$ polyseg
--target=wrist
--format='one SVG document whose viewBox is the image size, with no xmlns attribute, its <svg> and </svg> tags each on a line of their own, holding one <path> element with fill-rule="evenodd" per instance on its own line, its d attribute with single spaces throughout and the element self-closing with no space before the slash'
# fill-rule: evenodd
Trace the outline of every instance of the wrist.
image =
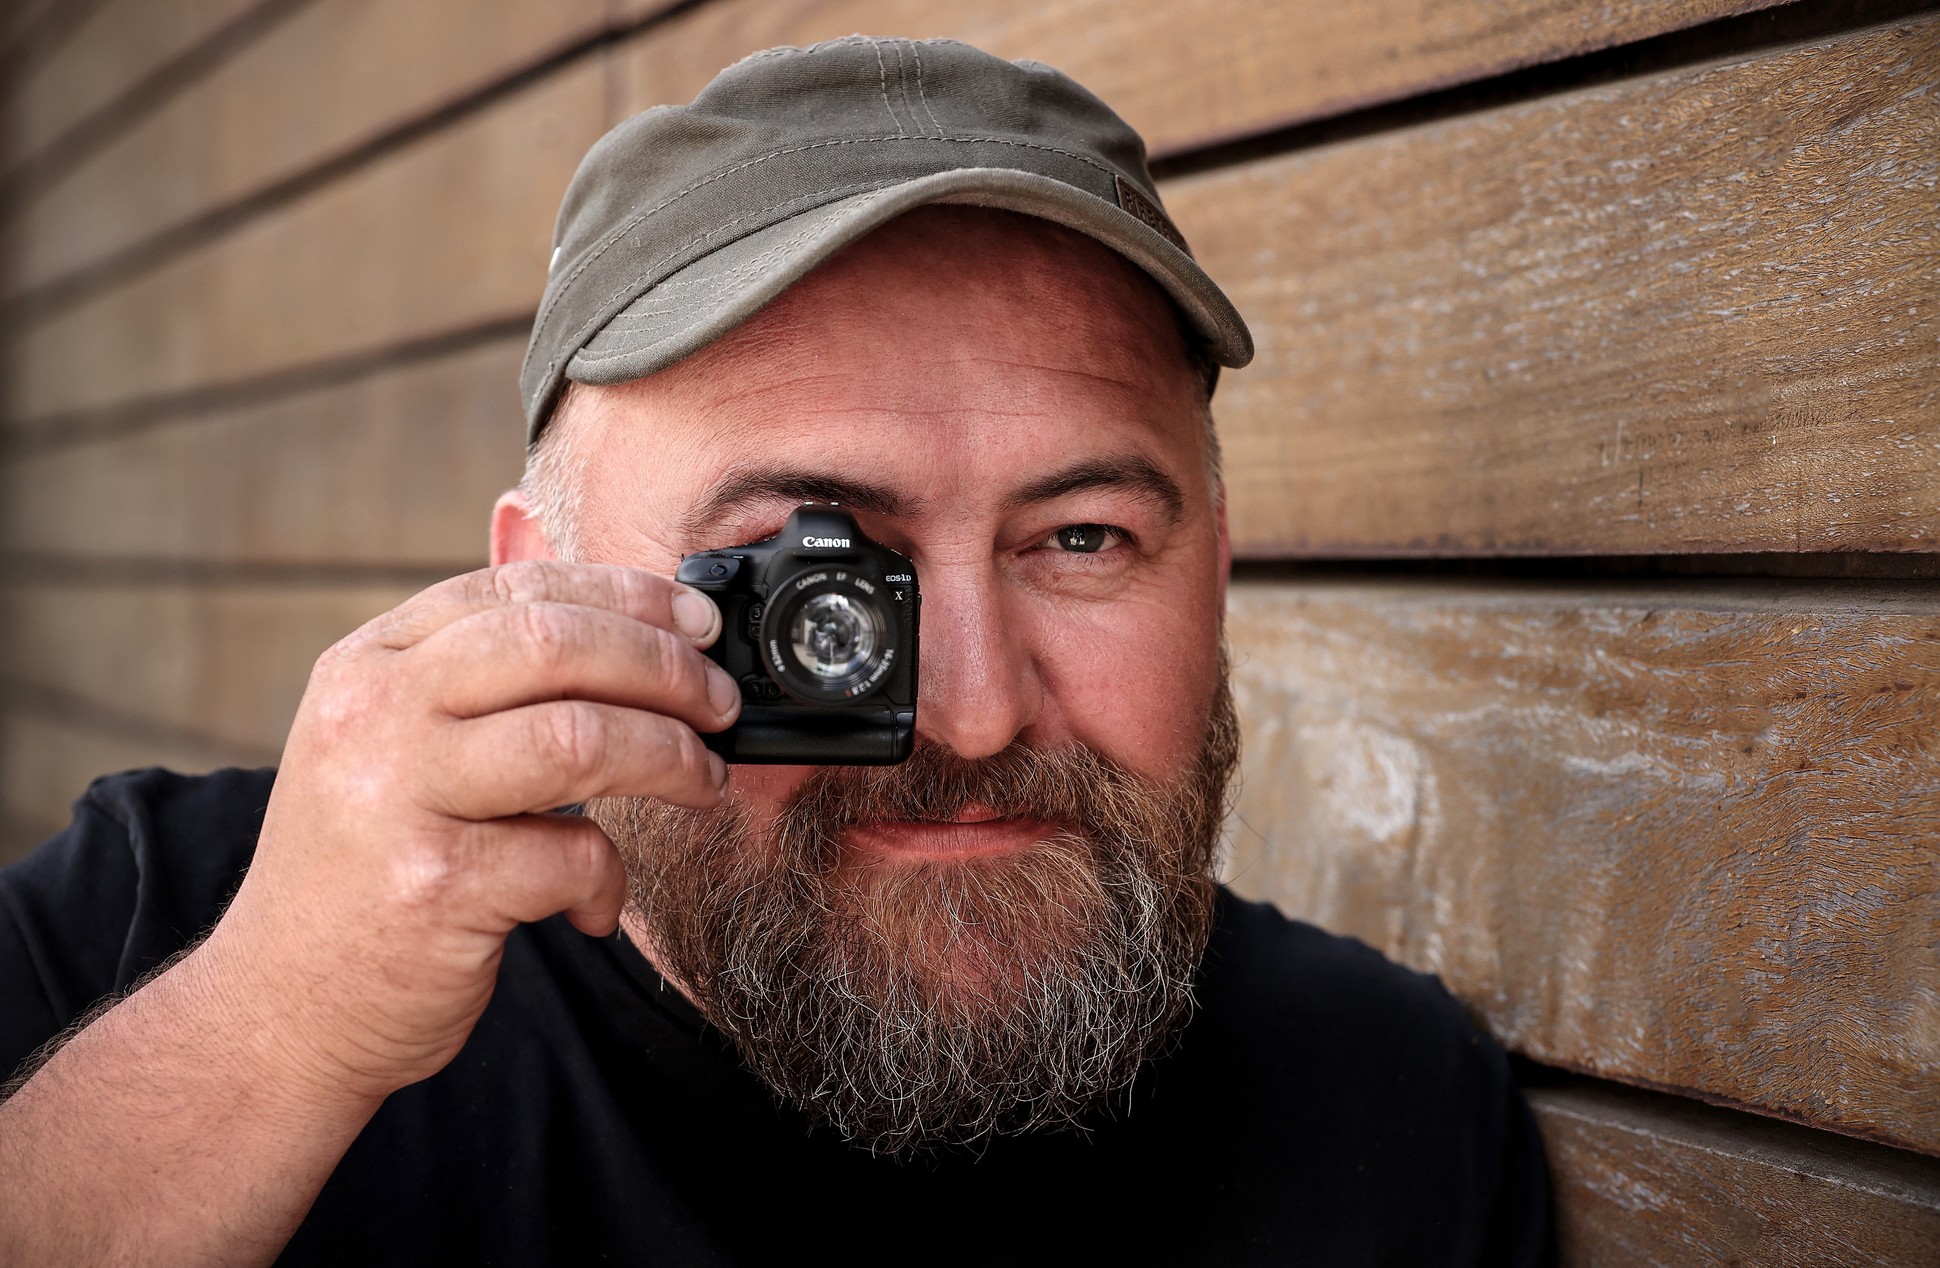
<svg viewBox="0 0 1940 1268">
<path fill-rule="evenodd" d="M 356 1118 L 361 1126 L 390 1093 L 411 1080 L 389 1079 L 353 1058 L 354 1043 L 333 1033 L 339 1008 L 331 1004 L 308 974 L 291 973 L 220 925 L 168 975 L 193 1013 L 207 1017 L 221 1036 L 212 1055 L 229 1063 L 239 1084 L 289 1113 L 304 1117 Z"/>
</svg>

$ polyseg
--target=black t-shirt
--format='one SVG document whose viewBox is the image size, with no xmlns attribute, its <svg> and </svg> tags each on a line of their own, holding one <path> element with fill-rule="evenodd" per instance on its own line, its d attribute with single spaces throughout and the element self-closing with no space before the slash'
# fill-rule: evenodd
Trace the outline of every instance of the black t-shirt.
<svg viewBox="0 0 1940 1268">
<path fill-rule="evenodd" d="M 1437 980 L 1395 966 L 1373 951 L 1223 893 L 1192 1020 L 1138 1081 L 1129 1111 L 1089 1131 L 1002 1139 L 981 1150 L 903 1164 L 869 1156 L 777 1104 L 726 1043 L 623 937 L 587 938 L 558 918 L 518 928 L 508 941 L 496 993 L 465 1048 L 444 1072 L 392 1095 L 349 1149 L 281 1261 L 300 1264 L 780 1263 L 805 1258 L 867 1263 L 988 1264 L 1076 1262 L 1522 1265 L 1548 1261 L 1547 1194 L 1539 1139 L 1500 1049 L 1475 1029 Z M 249 863 L 274 773 L 231 771 L 194 779 L 154 770 L 99 780 L 78 804 L 72 827 L 0 876 L 0 1067 L 9 1071 L 101 998 L 122 990 L 212 924 Z"/>
</svg>

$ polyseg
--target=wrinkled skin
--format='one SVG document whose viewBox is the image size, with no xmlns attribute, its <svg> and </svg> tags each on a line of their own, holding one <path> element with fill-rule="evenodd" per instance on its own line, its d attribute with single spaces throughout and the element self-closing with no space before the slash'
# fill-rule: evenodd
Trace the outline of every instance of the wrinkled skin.
<svg viewBox="0 0 1940 1268">
<path fill-rule="evenodd" d="M 737 694 L 702 656 L 719 618 L 667 578 L 681 554 L 767 537 L 801 499 L 837 496 L 868 532 L 917 560 L 925 593 L 920 740 L 977 759 L 1020 741 L 1050 749 L 1078 742 L 1154 783 L 1178 776 L 1193 761 L 1216 685 L 1228 548 L 1200 431 L 1199 390 L 1166 302 L 1142 275 L 1088 240 L 995 213 L 949 209 L 915 213 L 868 237 L 706 352 L 648 380 L 576 393 L 559 420 L 586 459 L 579 563 L 562 565 L 516 493 L 494 509 L 492 568 L 439 585 L 357 631 L 320 660 L 294 722 L 254 863 L 226 914 L 199 946 L 67 1043 L 0 1111 L 0 1258 L 12 1262 L 268 1262 L 387 1095 L 449 1063 L 489 1000 L 505 938 L 517 923 L 564 912 L 587 933 L 611 932 L 626 902 L 624 866 L 596 824 L 543 812 L 592 797 L 649 797 L 698 809 L 717 804 L 730 783 L 758 817 L 771 814 L 809 774 L 803 767 L 721 768 L 697 739 L 736 716 Z M 844 837 L 855 858 L 1020 849 L 1029 824 L 888 826 Z M 697 520 L 696 508 L 726 477 L 792 471 L 749 499 Z M 1056 531 L 1077 523 L 1124 529 L 1096 554 L 1061 550 Z M 1086 469 L 1136 478 L 1047 491 L 1042 481 Z"/>
<path fill-rule="evenodd" d="M 1154 781 L 1175 777 L 1194 758 L 1215 681 L 1229 552 L 1201 431 L 1201 387 L 1188 367 L 1173 314 L 1157 288 L 1117 256 L 1077 235 L 1008 216 L 965 209 L 929 209 L 889 225 L 812 275 L 734 334 L 669 371 L 617 387 L 576 389 L 562 419 L 585 463 L 578 558 L 672 571 L 683 554 L 769 537 L 802 499 L 868 489 L 895 501 L 842 497 L 868 535 L 915 558 L 924 592 L 920 737 L 971 759 L 995 754 L 1017 738 L 1043 749 L 1082 742 Z M 1098 486 L 1018 507 L 1016 495 L 1050 474 L 1127 461 L 1147 462 L 1179 491 L 1177 514 L 1145 487 Z M 499 504 L 494 536 L 495 559 L 550 558 L 554 553 L 516 494 Z M 767 817 L 802 784 L 809 767 L 749 767 L 734 771 L 733 787 Z M 694 508 L 734 476 L 782 471 L 801 477 L 696 524 Z M 1063 551 L 1051 539 L 1060 526 L 1117 525 L 1132 536 L 1092 555 Z"/>
</svg>

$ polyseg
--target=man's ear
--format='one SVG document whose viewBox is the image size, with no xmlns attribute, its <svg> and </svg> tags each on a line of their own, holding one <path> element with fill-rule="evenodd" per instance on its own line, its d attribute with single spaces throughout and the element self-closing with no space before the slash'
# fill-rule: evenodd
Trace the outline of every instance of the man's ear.
<svg viewBox="0 0 1940 1268">
<path fill-rule="evenodd" d="M 517 488 L 501 494 L 493 509 L 490 533 L 490 563 L 495 566 L 510 562 L 529 560 L 554 560 L 558 558 L 545 536 L 542 528 L 524 492 Z"/>
</svg>

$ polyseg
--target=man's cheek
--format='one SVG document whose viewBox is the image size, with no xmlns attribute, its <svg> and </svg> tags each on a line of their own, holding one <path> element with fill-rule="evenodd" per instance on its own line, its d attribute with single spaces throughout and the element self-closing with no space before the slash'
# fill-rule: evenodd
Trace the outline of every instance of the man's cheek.
<svg viewBox="0 0 1940 1268">
<path fill-rule="evenodd" d="M 1068 642 L 1059 652 L 1060 665 L 1047 676 L 1058 699 L 1058 710 L 1077 739 L 1148 779 L 1165 781 L 1183 772 L 1197 756 L 1217 674 L 1218 658 L 1217 624 L 1209 626 L 1198 614 L 1176 608 L 1129 611 L 1118 621 L 1094 625 L 1089 638 Z"/>
</svg>

